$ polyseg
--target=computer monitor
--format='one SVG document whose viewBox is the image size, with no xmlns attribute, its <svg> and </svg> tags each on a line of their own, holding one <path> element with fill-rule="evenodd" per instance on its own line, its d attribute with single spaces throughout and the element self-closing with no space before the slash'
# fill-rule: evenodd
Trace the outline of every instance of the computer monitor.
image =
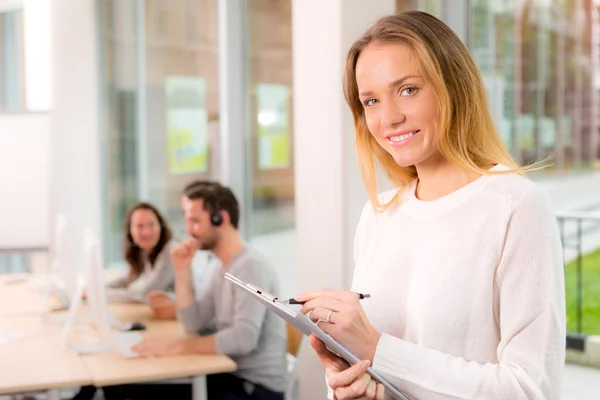
<svg viewBox="0 0 600 400">
<path fill-rule="evenodd" d="M 40 288 L 43 296 L 41 307 L 42 315 L 48 311 L 49 296 L 55 296 L 60 302 L 60 306 L 64 308 L 68 307 L 71 300 L 75 294 L 79 270 L 74 265 L 71 260 L 68 242 L 68 226 L 66 218 L 63 214 L 58 214 L 55 220 L 53 257 L 45 281 Z"/>
<path fill-rule="evenodd" d="M 87 258 L 85 267 L 85 278 L 86 296 L 89 309 L 90 320 L 98 332 L 103 336 L 109 337 L 110 333 L 110 314 L 108 309 L 105 283 L 103 275 L 103 268 L 100 242 L 90 229 L 86 230 L 85 245 L 85 253 Z"/>
<path fill-rule="evenodd" d="M 55 250 L 54 259 L 56 263 L 56 272 L 59 282 L 59 286 L 66 294 L 69 299 L 73 297 L 75 293 L 79 271 L 74 264 L 70 256 L 70 248 L 68 242 L 68 224 L 65 216 L 60 213 L 57 217 L 55 241 Z"/>
<path fill-rule="evenodd" d="M 113 347 L 111 329 L 111 316 L 108 309 L 105 285 L 103 275 L 102 260 L 100 242 L 91 229 L 87 229 L 84 236 L 84 273 L 80 275 L 75 293 L 72 299 L 66 322 L 63 328 L 62 335 L 64 344 L 80 353 L 95 353 L 111 351 Z M 92 328 L 91 336 L 86 334 L 89 340 L 76 342 L 69 339 L 81 305 L 84 291 L 88 307 L 86 317 Z"/>
</svg>

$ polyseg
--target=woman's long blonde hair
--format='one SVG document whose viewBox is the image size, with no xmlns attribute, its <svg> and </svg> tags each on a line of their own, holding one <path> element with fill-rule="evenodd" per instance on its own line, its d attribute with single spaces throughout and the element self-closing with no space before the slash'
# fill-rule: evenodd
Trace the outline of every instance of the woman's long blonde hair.
<svg viewBox="0 0 600 400">
<path fill-rule="evenodd" d="M 521 173 L 538 168 L 537 164 L 527 167 L 519 167 L 504 145 L 495 127 L 488 105 L 484 84 L 478 68 L 466 47 L 452 30 L 440 20 L 429 14 L 418 11 L 409 11 L 381 18 L 355 42 L 347 54 L 344 78 L 344 95 L 353 115 L 357 155 L 362 177 L 372 203 L 377 211 L 382 211 L 397 200 L 397 195 L 384 205 L 379 201 L 376 174 L 376 163 L 394 185 L 401 188 L 405 187 L 418 176 L 415 167 L 400 167 L 391 155 L 382 148 L 369 132 L 366 122 L 363 107 L 359 98 L 356 77 L 356 65 L 361 52 L 371 43 L 401 43 L 409 46 L 420 62 L 425 78 L 433 87 L 438 101 L 440 125 L 438 149 L 447 160 L 468 170 L 483 174 L 493 174 L 484 167 L 500 163 L 510 168 L 509 172 Z"/>
</svg>

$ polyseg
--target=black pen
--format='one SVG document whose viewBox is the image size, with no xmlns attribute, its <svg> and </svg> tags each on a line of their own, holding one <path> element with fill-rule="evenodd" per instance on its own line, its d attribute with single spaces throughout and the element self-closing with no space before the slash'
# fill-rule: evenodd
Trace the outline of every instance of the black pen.
<svg viewBox="0 0 600 400">
<path fill-rule="evenodd" d="M 302 305 L 306 303 L 305 301 L 297 301 L 296 299 L 293 298 L 286 300 L 275 300 L 281 303 L 295 305 Z M 360 300 L 372 297 L 368 294 L 357 293 L 359 300 Z"/>
</svg>

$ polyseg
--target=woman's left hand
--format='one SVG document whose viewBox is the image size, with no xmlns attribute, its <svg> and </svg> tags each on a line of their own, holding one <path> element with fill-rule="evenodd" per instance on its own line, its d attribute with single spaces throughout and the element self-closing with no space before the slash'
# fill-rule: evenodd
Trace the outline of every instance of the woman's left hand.
<svg viewBox="0 0 600 400">
<path fill-rule="evenodd" d="M 328 375 L 328 384 L 333 390 L 335 400 L 348 400 L 352 399 L 367 400 L 384 400 L 385 390 L 383 385 L 373 379 L 366 371 L 368 365 L 361 362 L 339 373 Z"/>
<path fill-rule="evenodd" d="M 309 338 L 309 342 L 316 352 L 320 362 L 325 366 L 328 384 L 333 391 L 335 400 L 359 399 L 364 400 L 383 400 L 385 390 L 382 384 L 377 382 L 366 372 L 371 363 L 368 361 L 362 361 L 353 366 L 349 367 L 347 363 L 336 355 L 330 352 L 323 343 L 316 337 L 312 335 Z"/>
<path fill-rule="evenodd" d="M 306 301 L 301 310 L 304 315 L 310 312 L 310 319 L 314 322 L 324 331 L 346 347 L 358 357 L 363 360 L 373 361 L 377 345 L 381 335 L 370 323 L 360 303 L 358 296 L 355 292 L 325 289 L 319 291 L 303 293 L 295 297 L 296 301 Z"/>
</svg>

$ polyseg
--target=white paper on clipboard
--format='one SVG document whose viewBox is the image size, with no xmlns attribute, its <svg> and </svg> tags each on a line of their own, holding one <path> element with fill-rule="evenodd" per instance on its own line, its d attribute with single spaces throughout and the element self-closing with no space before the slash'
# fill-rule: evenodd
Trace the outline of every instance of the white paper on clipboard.
<svg viewBox="0 0 600 400">
<path fill-rule="evenodd" d="M 351 365 L 362 361 L 342 345 L 336 341 L 308 318 L 302 314 L 277 301 L 277 297 L 250 283 L 244 281 L 229 273 L 225 273 L 224 277 L 235 284 L 253 295 L 253 297 L 263 304 L 271 311 L 275 313 L 298 329 L 304 334 L 308 336 L 312 334 L 316 336 L 333 352 L 345 360 Z M 374 379 L 384 385 L 388 394 L 399 400 L 408 400 L 407 398 L 370 367 L 366 370 Z"/>
</svg>

